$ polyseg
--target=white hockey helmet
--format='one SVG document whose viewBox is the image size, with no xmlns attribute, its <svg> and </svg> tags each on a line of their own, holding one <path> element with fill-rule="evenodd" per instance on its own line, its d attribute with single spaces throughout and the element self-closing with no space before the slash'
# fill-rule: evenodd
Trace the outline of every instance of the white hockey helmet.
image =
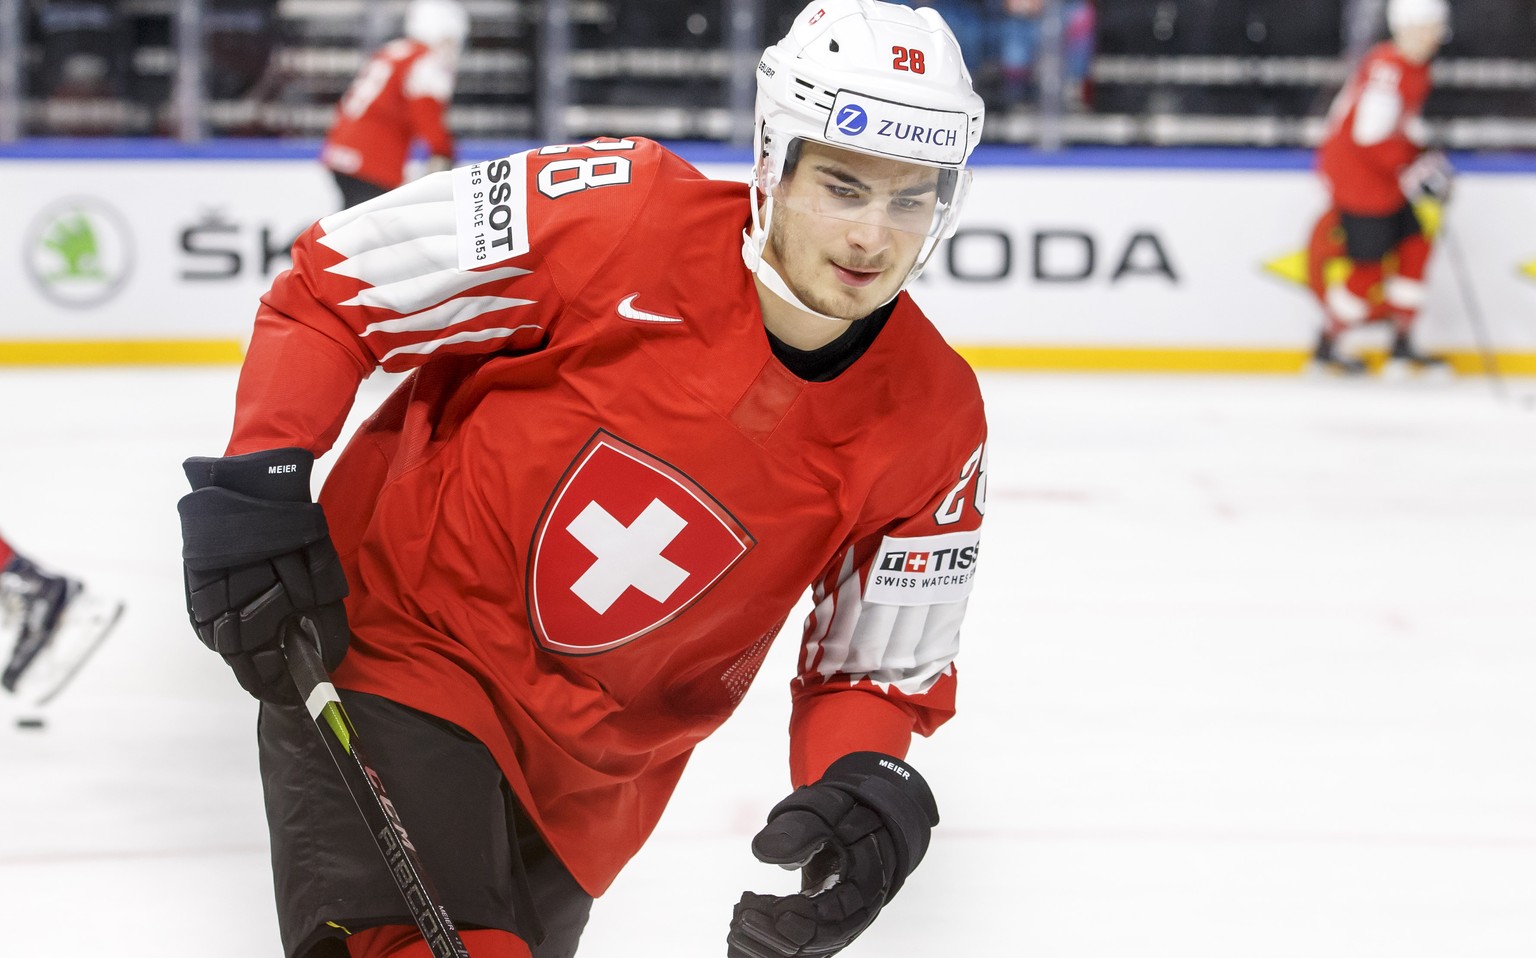
<svg viewBox="0 0 1536 958">
<path fill-rule="evenodd" d="M 461 47 L 469 32 L 470 20 L 466 9 L 456 0 L 411 0 L 405 12 L 404 34 L 409 38 L 430 46 L 446 46 Z"/>
<path fill-rule="evenodd" d="M 765 50 L 757 67 L 753 228 L 745 255 L 750 267 L 757 271 L 771 218 L 774 192 L 796 150 L 796 141 L 807 141 L 940 170 L 940 196 L 921 251 L 902 288 L 915 279 L 940 240 L 954 234 L 959 208 L 970 184 L 966 164 L 980 138 L 984 114 L 983 100 L 974 90 L 957 39 L 935 10 L 873 0 L 813 0 L 796 18 L 787 36 Z"/>
<path fill-rule="evenodd" d="M 1418 26 L 1448 25 L 1450 12 L 1447 0 L 1389 0 L 1386 14 L 1389 29 L 1394 35 L 1403 29 Z"/>
</svg>

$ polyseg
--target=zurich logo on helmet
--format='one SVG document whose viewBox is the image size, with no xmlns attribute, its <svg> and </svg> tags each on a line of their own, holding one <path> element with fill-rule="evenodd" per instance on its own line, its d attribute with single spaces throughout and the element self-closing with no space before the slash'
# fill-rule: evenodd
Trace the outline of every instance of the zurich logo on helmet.
<svg viewBox="0 0 1536 958">
<path fill-rule="evenodd" d="M 857 135 L 865 130 L 868 120 L 867 114 L 863 108 L 855 104 L 846 104 L 837 116 L 836 124 L 839 130 L 846 135 Z"/>
</svg>

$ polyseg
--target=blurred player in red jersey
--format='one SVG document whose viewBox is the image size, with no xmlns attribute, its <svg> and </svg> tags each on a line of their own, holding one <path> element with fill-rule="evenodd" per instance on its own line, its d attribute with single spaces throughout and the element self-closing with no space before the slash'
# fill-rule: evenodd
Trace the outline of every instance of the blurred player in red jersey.
<svg viewBox="0 0 1536 958">
<path fill-rule="evenodd" d="M 1447 35 L 1449 11 L 1445 0 L 1388 0 L 1387 17 L 1391 38 L 1370 49 L 1330 108 L 1329 130 L 1318 153 L 1318 167 L 1329 188 L 1346 250 L 1352 266 L 1344 282 L 1327 284 L 1324 294 L 1325 322 L 1313 358 L 1316 368 L 1353 375 L 1365 369 L 1360 360 L 1339 355 L 1335 347 L 1339 332 L 1382 315 L 1395 326 L 1390 361 L 1394 369 L 1446 367 L 1443 359 L 1417 352 L 1409 335 L 1425 296 L 1423 282 L 1431 246 L 1411 202 L 1423 192 L 1444 194 L 1449 188 L 1450 170 L 1441 153 L 1424 151 L 1420 112 L 1430 90 L 1429 63 Z M 1396 264 L 1389 274 L 1383 264 L 1389 258 Z"/>
<path fill-rule="evenodd" d="M 451 100 L 460 52 L 469 31 L 469 15 L 456 0 L 411 0 L 405 14 L 404 37 L 389 42 L 370 58 L 344 94 L 322 150 L 321 162 L 331 170 L 342 195 L 344 209 L 370 199 L 404 183 L 406 159 L 415 140 L 424 140 L 430 152 L 424 171 L 428 173 L 451 168 L 456 145 L 444 119 Z"/>
<path fill-rule="evenodd" d="M 984 113 L 953 36 L 935 12 L 864 0 L 813 2 L 757 64 L 756 167 L 751 185 L 708 179 L 656 143 L 633 137 L 545 147 L 427 177 L 318 222 L 295 245 L 293 265 L 261 300 L 225 457 L 187 460 L 192 492 L 181 501 L 189 613 L 196 631 L 262 702 L 259 735 L 282 935 L 287 956 L 428 954 L 286 674 L 278 636 L 297 617 L 317 625 L 328 666 L 440 894 L 475 957 L 572 955 L 591 904 L 650 835 L 693 751 L 735 708 L 797 601 L 809 590 L 814 607 L 802 630 L 789 739 L 790 796 L 774 806 L 751 848 L 762 861 L 801 869 L 805 893 L 741 896 L 727 930 L 730 956 L 833 955 L 866 928 L 922 859 L 938 816 L 934 795 L 905 758 L 913 734 L 930 734 L 954 713 L 959 632 L 977 566 L 986 481 L 986 424 L 976 377 L 904 291 L 957 222 Z M 348 444 L 312 504 L 310 465 L 336 441 L 361 379 L 377 368 L 413 372 Z"/>
<path fill-rule="evenodd" d="M 44 704 L 60 692 L 115 625 L 123 609 L 122 603 L 90 592 L 79 580 L 49 572 L 15 550 L 4 538 L 0 536 L 0 640 L 11 639 L 11 654 L 0 677 L 0 686 L 30 704 Z"/>
</svg>

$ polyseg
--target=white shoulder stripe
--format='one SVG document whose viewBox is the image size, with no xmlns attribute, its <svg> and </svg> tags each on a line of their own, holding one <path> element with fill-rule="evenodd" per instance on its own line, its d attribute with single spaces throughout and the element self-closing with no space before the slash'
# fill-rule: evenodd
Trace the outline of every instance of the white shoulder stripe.
<svg viewBox="0 0 1536 958">
<path fill-rule="evenodd" d="M 347 258 L 327 268 L 326 272 L 358 279 L 373 285 L 380 286 L 401 280 L 456 267 L 452 260 L 443 260 L 440 255 L 443 249 L 455 249 L 453 236 L 438 235 L 434 236 L 417 236 L 386 245 L 371 245 L 355 251 L 345 252 Z M 329 237 L 322 237 L 321 242 L 330 246 Z"/>
<path fill-rule="evenodd" d="M 447 203 L 450 208 L 446 220 L 447 231 L 452 232 L 451 206 L 452 202 L 452 179 L 448 170 L 416 179 L 371 200 L 326 216 L 319 221 L 327 235 L 335 234 L 354 222 L 369 218 L 369 214 L 380 211 L 420 205 Z"/>
<path fill-rule="evenodd" d="M 543 329 L 535 322 L 506 329 L 500 316 L 491 319 L 497 328 L 464 328 L 493 313 L 534 304 L 533 300 L 497 295 L 462 295 L 488 284 L 503 284 L 532 271 L 514 266 L 461 270 L 451 175 L 444 173 L 425 177 L 355 207 L 324 218 L 318 242 L 343 256 L 325 272 L 359 281 L 363 287 L 337 307 L 357 307 L 377 311 L 361 333 L 362 337 L 421 334 L 434 338 L 395 346 L 379 358 L 381 365 L 401 356 L 423 356 L 457 343 L 494 343 L 522 331 Z"/>
<path fill-rule="evenodd" d="M 379 210 L 373 215 L 358 218 L 325 233 L 318 241 L 349 259 L 403 245 L 409 248 L 424 241 L 452 242 L 454 236 L 451 200 Z M 444 259 L 433 244 L 425 249 L 436 269 L 456 265 L 456 252 Z M 418 271 L 421 265 L 419 259 L 415 264 Z"/>
<path fill-rule="evenodd" d="M 367 336 L 376 333 L 391 334 L 422 331 L 440 330 L 464 323 L 497 310 L 529 305 L 535 301 L 508 297 L 480 296 L 453 299 L 430 308 L 394 319 L 370 323 L 361 334 Z"/>
<path fill-rule="evenodd" d="M 398 355 L 419 354 L 429 354 L 444 346 L 460 342 L 478 342 L 496 338 L 509 337 L 522 330 L 542 328 L 532 323 L 512 328 L 502 328 L 468 331 L 426 342 L 405 345 L 392 350 L 380 358 L 381 366 Z"/>
</svg>

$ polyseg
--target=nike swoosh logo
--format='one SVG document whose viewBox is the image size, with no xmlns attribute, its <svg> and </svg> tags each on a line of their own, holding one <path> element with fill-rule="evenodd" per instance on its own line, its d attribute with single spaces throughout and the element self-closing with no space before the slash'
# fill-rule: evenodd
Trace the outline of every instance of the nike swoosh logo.
<svg viewBox="0 0 1536 958">
<path fill-rule="evenodd" d="M 640 309 L 633 305 L 634 301 L 638 296 L 637 292 L 626 297 L 617 305 L 617 311 L 620 316 L 627 319 L 639 322 L 662 324 L 680 324 L 684 322 L 683 318 L 655 313 Z"/>
</svg>

